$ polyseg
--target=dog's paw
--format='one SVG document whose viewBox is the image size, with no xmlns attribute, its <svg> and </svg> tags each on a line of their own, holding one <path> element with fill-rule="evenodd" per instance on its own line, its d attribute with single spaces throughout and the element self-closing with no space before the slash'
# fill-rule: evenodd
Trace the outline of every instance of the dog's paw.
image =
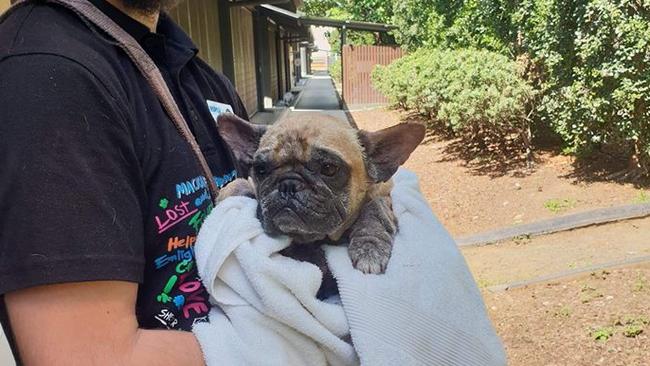
<svg viewBox="0 0 650 366">
<path fill-rule="evenodd" d="M 244 196 L 252 198 L 255 198 L 255 190 L 253 185 L 248 179 L 238 178 L 228 184 L 220 190 L 217 199 L 217 203 L 222 201 L 229 197 L 238 196 Z"/>
<path fill-rule="evenodd" d="M 391 255 L 392 246 L 390 242 L 386 243 L 386 241 L 370 236 L 351 238 L 348 252 L 354 268 L 366 274 L 380 274 L 384 273 Z"/>
</svg>

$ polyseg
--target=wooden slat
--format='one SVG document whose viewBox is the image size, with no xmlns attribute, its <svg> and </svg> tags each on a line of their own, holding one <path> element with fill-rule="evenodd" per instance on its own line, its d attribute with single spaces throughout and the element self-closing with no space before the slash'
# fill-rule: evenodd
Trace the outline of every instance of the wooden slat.
<svg viewBox="0 0 650 366">
<path fill-rule="evenodd" d="M 643 204 L 634 204 L 596 209 L 592 210 L 539 221 L 528 224 L 524 224 L 470 236 L 464 237 L 457 239 L 457 244 L 461 246 L 484 245 L 489 244 L 522 236 L 535 236 L 547 234 L 589 226 L 602 224 L 636 218 L 641 218 L 650 216 L 650 204 L 645 203 Z"/>
<path fill-rule="evenodd" d="M 487 287 L 487 290 L 491 292 L 496 293 L 537 284 L 548 283 L 555 282 L 559 280 L 566 280 L 570 278 L 575 277 L 589 273 L 600 272 L 598 271 L 619 267 L 628 267 L 634 265 L 646 263 L 650 262 L 650 256 L 642 256 L 634 258 L 619 260 L 580 268 L 572 269 L 556 273 L 544 275 L 530 279 Z"/>
<path fill-rule="evenodd" d="M 280 61 L 280 65 L 283 65 L 282 66 L 279 71 L 280 84 L 282 87 L 282 93 L 281 97 L 288 91 L 286 85 L 287 81 L 286 77 L 285 60 L 285 42 L 281 39 L 279 48 L 280 54 L 279 53 Z"/>
<path fill-rule="evenodd" d="M 195 0 L 181 2 L 178 6 L 167 13 L 185 30 L 199 49 L 199 56 L 217 71 L 222 71 L 221 48 L 218 21 L 218 4 L 211 0 Z"/>
<path fill-rule="evenodd" d="M 195 3 L 193 7 L 195 11 L 193 13 L 193 17 L 194 23 L 197 25 L 196 36 L 192 38 L 194 39 L 201 53 L 200 54 L 203 59 L 208 60 L 208 44 L 207 27 L 207 23 L 205 19 L 205 14 L 208 10 L 207 0 L 194 0 Z"/>
<path fill-rule="evenodd" d="M 247 9 L 242 7 L 233 7 L 231 10 L 231 21 L 235 78 L 235 85 L 238 92 L 244 103 L 249 115 L 253 115 L 257 110 L 257 87 L 255 67 L 255 56 L 253 30 L 253 21 L 251 12 Z"/>
<path fill-rule="evenodd" d="M 290 88 L 294 86 L 295 84 L 296 79 L 294 61 L 295 63 L 294 51 L 293 44 L 289 44 L 288 47 L 289 69 L 289 76 L 288 74 Z"/>
<path fill-rule="evenodd" d="M 278 100 L 278 72 L 277 61 L 276 38 L 276 26 L 272 25 L 268 25 L 268 43 L 269 51 L 270 73 L 270 91 L 271 97 L 274 102 Z"/>
<path fill-rule="evenodd" d="M 221 39 L 219 31 L 219 17 L 218 2 L 216 1 L 206 0 L 206 10 L 204 13 L 205 18 L 207 41 L 207 51 L 208 55 L 206 60 L 215 70 L 223 71 L 221 51 Z"/>
</svg>

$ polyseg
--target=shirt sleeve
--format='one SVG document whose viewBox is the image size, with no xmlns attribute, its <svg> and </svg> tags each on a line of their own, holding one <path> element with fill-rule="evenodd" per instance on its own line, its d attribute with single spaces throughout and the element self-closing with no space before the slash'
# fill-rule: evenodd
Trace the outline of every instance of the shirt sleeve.
<svg viewBox="0 0 650 366">
<path fill-rule="evenodd" d="M 55 283 L 103 280 L 141 281 L 144 269 L 143 216 L 142 209 L 145 193 L 140 166 L 124 111 L 102 82 L 81 64 L 61 56 L 39 54 L 11 57 L 0 62 L 0 294 L 28 287 Z"/>
</svg>

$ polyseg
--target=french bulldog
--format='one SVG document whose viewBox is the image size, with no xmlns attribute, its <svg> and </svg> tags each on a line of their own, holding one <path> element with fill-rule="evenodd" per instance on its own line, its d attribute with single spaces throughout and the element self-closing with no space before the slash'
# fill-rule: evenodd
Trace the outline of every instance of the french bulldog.
<svg viewBox="0 0 650 366">
<path fill-rule="evenodd" d="M 397 229 L 397 220 L 393 213 L 390 192 L 392 185 L 391 177 L 425 137 L 425 127 L 419 124 L 405 123 L 374 132 L 358 130 L 333 117 L 315 113 L 293 113 L 269 126 L 252 124 L 232 114 L 223 114 L 218 119 L 218 132 L 231 151 L 239 172 L 247 178 L 239 178 L 220 190 L 218 201 L 234 195 L 245 195 L 258 200 L 258 217 L 266 233 L 270 235 L 287 235 L 293 242 L 282 254 L 314 263 L 327 273 L 327 267 L 320 247 L 322 243 L 348 245 L 348 253 L 355 268 L 365 273 L 379 274 L 384 272 L 391 255 L 393 239 Z"/>
</svg>

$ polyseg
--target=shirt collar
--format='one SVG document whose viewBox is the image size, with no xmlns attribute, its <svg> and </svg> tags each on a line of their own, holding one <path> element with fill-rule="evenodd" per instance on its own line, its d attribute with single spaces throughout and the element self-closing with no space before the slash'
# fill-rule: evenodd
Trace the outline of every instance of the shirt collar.
<svg viewBox="0 0 650 366">
<path fill-rule="evenodd" d="M 119 26 L 132 36 L 136 41 L 141 42 L 143 38 L 147 36 L 150 32 L 146 26 L 132 18 L 105 0 L 88 0 L 96 7 L 109 17 Z"/>
</svg>

